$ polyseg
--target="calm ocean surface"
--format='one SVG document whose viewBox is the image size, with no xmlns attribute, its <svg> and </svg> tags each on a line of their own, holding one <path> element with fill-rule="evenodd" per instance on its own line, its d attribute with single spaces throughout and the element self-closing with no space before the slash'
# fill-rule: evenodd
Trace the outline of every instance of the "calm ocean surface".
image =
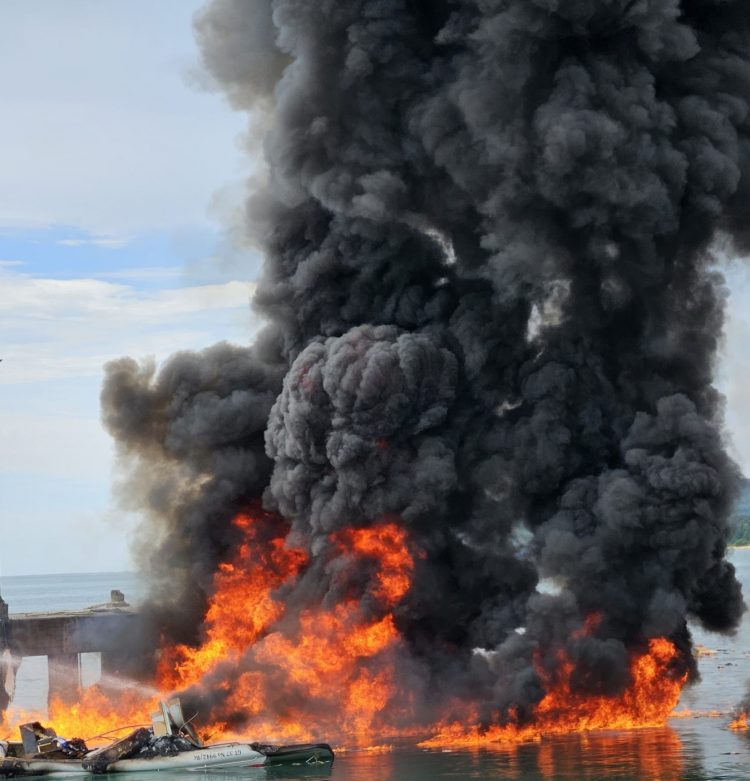
<svg viewBox="0 0 750 781">
<path fill-rule="evenodd" d="M 203 774 L 206 781 L 251 781 L 255 779 L 329 779 L 333 781 L 430 781 L 434 779 L 512 779 L 516 781 L 542 781 L 615 778 L 627 781 L 701 781 L 750 779 L 750 735 L 727 730 L 728 712 L 743 698 L 750 676 L 750 619 L 746 619 L 735 637 L 725 638 L 694 630 L 695 641 L 716 652 L 700 659 L 702 682 L 685 691 L 679 709 L 693 711 L 693 717 L 675 718 L 663 729 L 590 734 L 546 739 L 536 743 L 477 750 L 423 751 L 413 746 L 396 744 L 392 750 L 384 753 L 340 752 L 332 768 L 261 769 Z M 74 609 L 108 601 L 111 588 L 119 588 L 131 602 L 141 596 L 137 577 L 131 573 L 102 574 L 31 577 L 9 577 L 0 579 L 0 589 L 12 612 Z M 40 657 L 23 660 L 17 680 L 16 703 L 26 707 L 42 707 L 46 697 L 46 660 Z M 737 550 L 732 555 L 747 596 L 750 592 L 750 550 Z M 84 659 L 84 683 L 96 681 L 99 673 L 98 656 L 91 654 Z M 131 781 L 153 781 L 153 774 L 129 774 Z M 196 773 L 169 773 L 168 777 L 196 778 Z"/>
</svg>

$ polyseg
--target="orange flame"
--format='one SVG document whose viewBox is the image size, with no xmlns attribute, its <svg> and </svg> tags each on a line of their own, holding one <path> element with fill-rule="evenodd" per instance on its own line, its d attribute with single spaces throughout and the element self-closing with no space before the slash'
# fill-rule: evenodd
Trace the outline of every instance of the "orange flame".
<svg viewBox="0 0 750 781">
<path fill-rule="evenodd" d="M 0 735 L 17 738 L 17 725 L 25 722 L 40 721 L 52 724 L 59 735 L 84 738 L 92 746 L 98 745 L 108 742 L 106 738 L 98 739 L 102 735 L 118 732 L 123 728 L 147 725 L 151 720 L 151 714 L 156 709 L 158 697 L 144 697 L 135 691 L 118 692 L 115 704 L 110 693 L 95 685 L 82 691 L 78 702 L 71 703 L 58 699 L 53 700 L 49 705 L 48 714 L 11 708 L 0 723 Z"/>
<path fill-rule="evenodd" d="M 678 651 L 672 642 L 664 638 L 655 638 L 649 641 L 648 651 L 634 656 L 630 667 L 631 683 L 621 695 L 614 697 L 599 695 L 583 695 L 571 690 L 569 680 L 575 666 L 569 659 L 562 659 L 557 682 L 545 681 L 546 694 L 538 704 L 530 723 L 509 723 L 482 729 L 477 727 L 467 730 L 465 725 L 455 723 L 444 726 L 435 737 L 421 743 L 422 746 L 457 745 L 472 745 L 500 741 L 516 742 L 536 739 L 544 735 L 606 729 L 622 729 L 663 726 L 677 703 L 682 689 L 688 678 L 688 672 L 676 674 L 673 666 L 679 658 Z"/>
<path fill-rule="evenodd" d="M 407 533 L 393 518 L 367 528 L 345 530 L 330 535 L 328 542 L 339 566 L 357 573 L 357 584 L 333 605 L 310 607 L 287 612 L 280 590 L 291 589 L 309 564 L 308 553 L 286 544 L 287 527 L 278 518 L 261 513 L 237 515 L 233 523 L 242 538 L 232 558 L 219 566 L 205 616 L 203 641 L 197 648 L 181 645 L 163 648 L 155 680 L 160 693 L 144 700 L 131 690 L 111 697 L 97 686 L 85 691 L 77 704 L 51 703 L 49 718 L 60 734 L 88 738 L 121 726 L 148 723 L 158 700 L 175 691 L 210 685 L 224 694 L 221 705 L 199 717 L 211 739 L 233 738 L 236 728 L 258 740 L 299 740 L 348 735 L 369 742 L 370 737 L 415 735 L 413 694 L 397 690 L 396 671 L 407 655 L 394 612 L 411 588 L 415 557 L 424 555 L 410 545 Z M 544 734 L 663 725 L 676 704 L 687 678 L 676 647 L 667 638 L 650 639 L 647 651 L 632 655 L 629 687 L 618 697 L 582 695 L 570 686 L 574 663 L 560 653 L 554 679 L 538 670 L 546 693 L 529 721 L 496 717 L 492 726 L 482 728 L 468 705 L 451 703 L 462 716 L 460 723 L 436 722 L 435 735 L 420 746 L 467 745 L 533 740 Z M 573 637 L 594 633 L 601 624 L 602 615 L 593 613 Z M 39 714 L 17 715 L 22 720 L 40 719 Z"/>
<path fill-rule="evenodd" d="M 378 723 L 378 715 L 394 695 L 395 651 L 401 641 L 391 610 L 408 591 L 414 559 L 408 549 L 405 531 L 393 523 L 387 522 L 375 527 L 341 532 L 331 538 L 339 554 L 350 555 L 357 561 L 370 558 L 377 566 L 371 592 L 386 614 L 373 617 L 364 612 L 360 599 L 351 597 L 327 610 L 319 608 L 303 610 L 289 626 L 268 633 L 254 644 L 248 658 L 254 670 L 243 674 L 234 682 L 222 710 L 242 714 L 242 722 L 256 734 L 287 739 L 311 739 L 320 728 L 331 733 L 373 734 L 387 727 Z M 281 704 L 270 719 L 267 713 L 269 702 L 279 702 L 279 688 L 283 688 L 283 694 L 297 703 L 295 710 Z M 225 735 L 229 725 L 218 722 L 214 726 Z"/>
<path fill-rule="evenodd" d="M 258 520 L 276 520 L 261 512 L 255 517 L 241 513 L 232 521 L 241 534 L 241 541 L 231 561 L 221 564 L 214 578 L 214 592 L 209 602 L 205 618 L 205 641 L 197 648 L 180 645 L 163 647 L 155 681 L 159 693 L 144 696 L 135 689 L 114 693 L 101 686 L 93 686 L 83 691 L 75 704 L 59 700 L 51 701 L 47 713 L 11 709 L 0 723 L 3 734 L 10 735 L 16 728 L 12 725 L 28 721 L 49 721 L 61 735 L 90 738 L 126 725 L 148 725 L 160 699 L 165 699 L 178 689 L 183 689 L 197 683 L 221 664 L 235 660 L 275 621 L 284 614 L 283 601 L 274 599 L 273 592 L 286 581 L 294 579 L 307 562 L 305 551 L 285 547 L 283 535 L 260 541 Z"/>
<path fill-rule="evenodd" d="M 307 562 L 307 555 L 303 550 L 285 548 L 283 536 L 272 539 L 265 545 L 255 545 L 257 530 L 251 515 L 239 514 L 232 523 L 243 533 L 243 539 L 232 562 L 220 564 L 214 579 L 214 594 L 210 600 L 204 622 L 206 627 L 206 641 L 196 649 L 181 644 L 163 650 L 157 674 L 157 684 L 166 691 L 190 687 L 222 663 L 235 660 L 254 643 L 263 632 L 284 614 L 284 604 L 273 597 L 273 593 L 282 583 L 295 577 Z"/>
<path fill-rule="evenodd" d="M 745 731 L 748 729 L 748 725 L 747 721 L 748 715 L 746 711 L 740 711 L 735 717 L 729 724 L 729 728 L 735 731 Z"/>
<path fill-rule="evenodd" d="M 413 569 L 413 559 L 406 546 L 406 532 L 393 522 L 374 527 L 340 532 L 335 538 L 343 551 L 349 550 L 353 553 L 376 560 L 380 566 L 375 576 L 377 583 L 374 594 L 392 607 L 405 596 L 411 586 L 411 573 Z"/>
</svg>

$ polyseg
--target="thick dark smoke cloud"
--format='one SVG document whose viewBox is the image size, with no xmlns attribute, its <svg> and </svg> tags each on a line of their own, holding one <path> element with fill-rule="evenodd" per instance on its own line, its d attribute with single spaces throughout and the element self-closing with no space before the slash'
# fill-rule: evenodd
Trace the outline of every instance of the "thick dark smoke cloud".
<svg viewBox="0 0 750 781">
<path fill-rule="evenodd" d="M 120 491 L 125 505 L 142 512 L 144 519 L 134 546 L 142 569 L 151 577 L 159 626 L 176 639 L 197 641 L 207 595 L 217 564 L 236 541 L 236 531 L 230 522 L 238 510 L 262 492 L 270 473 L 270 463 L 264 453 L 264 429 L 286 368 L 278 362 L 278 348 L 263 334 L 250 349 L 220 344 L 199 353 L 175 354 L 156 375 L 153 365 L 140 366 L 128 357 L 107 365 L 107 381 L 102 393 L 103 420 L 126 458 L 125 477 Z"/>
<path fill-rule="evenodd" d="M 455 449 L 440 433 L 446 428 L 450 409 L 455 406 L 458 360 L 431 336 L 401 332 L 392 326 L 358 327 L 341 336 L 310 344 L 295 360 L 271 414 L 266 437 L 267 451 L 275 464 L 269 488 L 282 514 L 318 534 L 333 531 L 346 519 L 351 525 L 365 525 L 373 519 L 396 513 L 405 521 L 439 512 L 456 486 Z"/>
<path fill-rule="evenodd" d="M 146 512 L 144 564 L 194 595 L 172 629 L 183 638 L 200 610 L 216 566 L 232 546 L 231 516 L 258 496 L 292 522 L 295 539 L 306 539 L 314 560 L 294 599 L 313 601 L 329 591 L 331 566 L 316 566 L 315 557 L 333 556 L 324 536 L 335 530 L 398 515 L 420 551 L 412 589 L 395 612 L 422 689 L 441 695 L 474 692 L 486 714 L 512 706 L 524 715 L 544 693 L 531 656 L 553 671 L 561 647 L 578 663 L 574 685 L 585 691 L 619 692 L 626 685 L 628 653 L 663 635 L 689 651 L 688 617 L 720 632 L 734 629 L 744 608 L 732 565 L 726 561 L 727 519 L 739 474 L 722 446 L 722 399 L 712 384 L 727 292 L 709 253 L 715 240 L 749 243 L 745 217 L 750 198 L 750 6 L 740 0 L 263 0 L 215 0 L 198 17 L 195 26 L 205 65 L 236 107 L 250 110 L 261 96 L 275 106 L 265 148 L 270 180 L 247 203 L 247 237 L 264 248 L 266 261 L 254 306 L 270 323 L 254 346 L 176 355 L 158 374 L 127 359 L 111 364 L 103 394 L 104 418 L 133 474 L 127 489 Z M 601 618 L 587 637 L 576 631 L 592 613 Z"/>
</svg>

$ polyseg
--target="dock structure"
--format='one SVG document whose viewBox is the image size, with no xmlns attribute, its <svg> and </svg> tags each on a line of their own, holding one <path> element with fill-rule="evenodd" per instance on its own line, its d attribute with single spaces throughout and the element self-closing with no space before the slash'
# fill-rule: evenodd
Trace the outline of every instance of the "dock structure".
<svg viewBox="0 0 750 781">
<path fill-rule="evenodd" d="M 5 692 L 0 692 L 0 710 L 6 707 L 12 694 L 12 679 L 21 658 L 35 656 L 46 656 L 48 661 L 49 699 L 76 700 L 81 688 L 81 653 L 100 653 L 102 675 L 119 675 L 133 677 L 144 667 L 157 646 L 156 638 L 146 618 L 126 603 L 120 591 L 113 591 L 111 602 L 82 610 L 41 613 L 9 613 L 7 606 L 0 598 L 0 683 L 5 683 Z"/>
</svg>

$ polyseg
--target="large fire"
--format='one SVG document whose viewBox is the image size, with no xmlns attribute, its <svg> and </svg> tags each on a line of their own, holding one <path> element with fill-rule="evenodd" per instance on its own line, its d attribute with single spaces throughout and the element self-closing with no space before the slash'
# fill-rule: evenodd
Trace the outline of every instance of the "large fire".
<svg viewBox="0 0 750 781">
<path fill-rule="evenodd" d="M 569 659 L 561 658 L 555 682 L 545 681 L 546 694 L 536 707 L 533 720 L 522 724 L 511 721 L 505 724 L 467 730 L 466 724 L 450 724 L 442 728 L 437 735 L 421 744 L 425 746 L 448 744 L 468 745 L 500 741 L 524 741 L 538 738 L 543 735 L 607 729 L 622 729 L 663 726 L 678 702 L 682 688 L 687 681 L 688 673 L 675 673 L 674 666 L 679 657 L 676 647 L 668 639 L 657 638 L 650 640 L 647 652 L 635 655 L 630 666 L 631 682 L 624 692 L 616 697 L 588 695 L 584 696 L 571 690 L 569 682 L 574 667 Z"/>
<path fill-rule="evenodd" d="M 259 739 L 304 740 L 322 736 L 350 740 L 414 734 L 409 693 L 397 690 L 396 673 L 404 644 L 393 612 L 410 589 L 414 560 L 422 554 L 411 548 L 406 531 L 392 518 L 368 528 L 351 529 L 331 535 L 328 541 L 340 560 L 350 561 L 355 571 L 367 574 L 366 599 L 354 588 L 335 604 L 302 608 L 288 614 L 279 591 L 294 584 L 310 563 L 306 551 L 285 545 L 286 529 L 268 523 L 271 516 L 260 512 L 239 515 L 234 522 L 241 540 L 233 557 L 219 567 L 205 617 L 203 642 L 197 648 L 180 645 L 162 648 L 153 691 L 146 697 L 136 688 L 114 694 L 97 686 L 84 690 L 78 703 L 51 702 L 48 719 L 61 734 L 91 738 L 125 726 L 148 723 L 159 699 L 184 690 L 194 693 L 222 691 L 221 703 L 198 715 L 206 734 L 217 740 L 241 733 Z M 630 686 L 618 697 L 581 695 L 570 688 L 574 664 L 561 653 L 554 681 L 540 673 L 546 693 L 529 722 L 498 717 L 494 726 L 477 726 L 477 717 L 465 709 L 460 724 L 436 718 L 431 729 L 434 735 L 423 746 L 525 741 L 549 734 L 663 725 L 676 705 L 688 673 L 678 671 L 679 652 L 669 640 L 655 637 L 642 652 L 632 654 Z M 594 631 L 600 618 L 594 614 L 580 630 L 583 635 Z M 10 712 L 14 721 L 46 718 L 38 714 Z"/>
<path fill-rule="evenodd" d="M 364 610 L 360 599 L 352 596 L 327 609 L 318 608 L 302 610 L 290 625 L 268 633 L 246 649 L 244 667 L 251 668 L 232 681 L 231 692 L 222 707 L 223 714 L 237 714 L 237 720 L 256 734 L 288 739 L 311 739 L 323 720 L 323 729 L 360 734 L 371 734 L 389 730 L 387 725 L 378 722 L 378 715 L 396 691 L 394 681 L 395 649 L 401 641 L 391 610 L 409 590 L 413 561 L 404 530 L 392 522 L 386 522 L 374 527 L 341 532 L 331 537 L 331 544 L 358 563 L 367 560 L 375 565 L 371 591 L 380 612 L 373 615 Z M 232 725 L 212 713 L 213 729 L 226 736 Z M 285 702 L 268 715 L 268 703 L 279 702 L 279 692 Z M 290 708 L 285 704 L 294 699 L 298 707 Z"/>
<path fill-rule="evenodd" d="M 236 659 L 257 640 L 260 635 L 284 614 L 284 603 L 273 598 L 273 592 L 284 582 L 295 577 L 307 562 L 307 556 L 303 550 L 285 548 L 283 537 L 274 537 L 263 544 L 257 544 L 257 527 L 252 515 L 240 514 L 234 520 L 234 524 L 242 533 L 242 540 L 232 561 L 221 564 L 214 580 L 215 591 L 209 603 L 205 619 L 205 641 L 197 648 L 180 645 L 163 649 L 157 676 L 157 686 L 166 691 L 186 688 L 196 683 L 219 665 Z"/>
</svg>

